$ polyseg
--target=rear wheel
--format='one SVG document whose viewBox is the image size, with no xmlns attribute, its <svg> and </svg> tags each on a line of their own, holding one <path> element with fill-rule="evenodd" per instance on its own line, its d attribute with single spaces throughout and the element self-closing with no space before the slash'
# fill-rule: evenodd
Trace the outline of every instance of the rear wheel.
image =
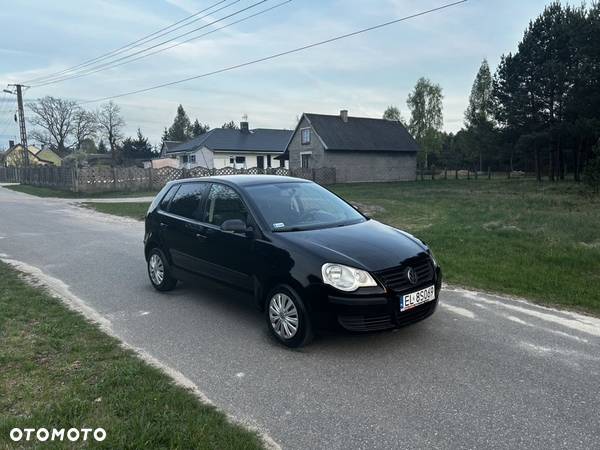
<svg viewBox="0 0 600 450">
<path fill-rule="evenodd" d="M 267 297 L 266 318 L 269 329 L 271 333 L 279 342 L 288 347 L 296 348 L 307 344 L 313 337 L 311 322 L 305 306 L 299 295 L 292 289 L 285 285 L 279 285 L 270 292 Z"/>
<path fill-rule="evenodd" d="M 158 248 L 153 248 L 149 254 L 148 263 L 148 272 L 150 280 L 154 288 L 160 291 L 168 291 L 174 289 L 178 281 L 170 275 L 170 268 L 163 252 Z"/>
</svg>

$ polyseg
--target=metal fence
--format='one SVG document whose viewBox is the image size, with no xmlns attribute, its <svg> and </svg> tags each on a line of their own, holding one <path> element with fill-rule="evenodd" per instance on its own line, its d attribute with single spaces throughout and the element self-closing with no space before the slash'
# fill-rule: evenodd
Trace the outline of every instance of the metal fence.
<svg viewBox="0 0 600 450">
<path fill-rule="evenodd" d="M 303 169 L 269 168 L 265 169 L 256 167 L 247 169 L 238 169 L 231 167 L 227 167 L 219 169 L 210 169 L 203 167 L 196 167 L 192 169 L 179 169 L 168 167 L 158 169 L 150 168 L 124 167 L 93 167 L 79 168 L 42 166 L 44 167 L 15 168 L 15 167 L 0 168 L 0 182 L 10 182 L 40 186 L 85 193 L 120 191 L 130 192 L 161 189 L 168 181 L 188 178 L 221 175 L 230 175 L 251 174 L 255 175 L 268 174 L 286 176 L 292 176 L 312 180 L 320 184 L 334 184 L 336 180 L 335 168 Z"/>
</svg>

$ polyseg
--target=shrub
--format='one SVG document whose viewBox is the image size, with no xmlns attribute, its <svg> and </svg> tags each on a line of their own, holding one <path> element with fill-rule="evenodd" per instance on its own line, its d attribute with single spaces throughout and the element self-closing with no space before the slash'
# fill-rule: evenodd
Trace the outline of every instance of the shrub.
<svg viewBox="0 0 600 450">
<path fill-rule="evenodd" d="M 583 175 L 583 180 L 586 185 L 595 193 L 600 193 L 600 142 L 594 147 L 592 157 L 588 161 L 584 170 Z"/>
</svg>

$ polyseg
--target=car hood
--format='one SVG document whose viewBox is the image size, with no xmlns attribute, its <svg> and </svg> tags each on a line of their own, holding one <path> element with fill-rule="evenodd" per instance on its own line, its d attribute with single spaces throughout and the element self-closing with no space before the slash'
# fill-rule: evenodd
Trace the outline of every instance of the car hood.
<svg viewBox="0 0 600 450">
<path fill-rule="evenodd" d="M 325 262 L 334 262 L 351 265 L 355 267 L 371 271 L 376 271 L 400 265 L 406 259 L 427 251 L 427 247 L 420 241 L 407 233 L 373 220 L 368 220 L 358 224 L 324 229 L 277 233 L 280 238 L 296 245 L 320 258 Z"/>
</svg>

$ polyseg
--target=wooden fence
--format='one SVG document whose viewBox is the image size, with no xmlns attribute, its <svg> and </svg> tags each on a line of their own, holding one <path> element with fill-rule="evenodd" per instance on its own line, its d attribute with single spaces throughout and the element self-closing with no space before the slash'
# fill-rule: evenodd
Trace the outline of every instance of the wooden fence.
<svg viewBox="0 0 600 450">
<path fill-rule="evenodd" d="M 286 176 L 293 176 L 312 180 L 320 184 L 334 184 L 336 180 L 335 168 L 306 169 L 263 168 L 238 169 L 227 167 L 220 169 L 210 169 L 203 167 L 196 167 L 192 169 L 179 169 L 168 167 L 158 169 L 150 168 L 124 167 L 88 167 L 79 169 L 68 167 L 45 167 L 15 168 L 0 168 L 0 182 L 10 182 L 40 186 L 85 193 L 118 191 L 133 192 L 137 191 L 158 190 L 171 180 L 219 175 L 259 174 L 268 174 Z"/>
</svg>

